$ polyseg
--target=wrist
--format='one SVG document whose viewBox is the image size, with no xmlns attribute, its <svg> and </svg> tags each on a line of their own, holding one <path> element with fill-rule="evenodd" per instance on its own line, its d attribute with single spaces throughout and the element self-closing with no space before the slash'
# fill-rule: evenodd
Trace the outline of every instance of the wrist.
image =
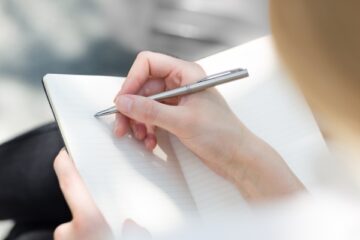
<svg viewBox="0 0 360 240">
<path fill-rule="evenodd" d="M 228 174 L 229 178 L 239 189 L 246 198 L 250 200 L 264 200 L 284 196 L 299 191 L 304 190 L 304 186 L 294 174 L 282 158 L 271 146 L 251 132 L 246 127 L 242 126 L 242 130 L 238 141 L 234 141 L 234 151 Z"/>
</svg>

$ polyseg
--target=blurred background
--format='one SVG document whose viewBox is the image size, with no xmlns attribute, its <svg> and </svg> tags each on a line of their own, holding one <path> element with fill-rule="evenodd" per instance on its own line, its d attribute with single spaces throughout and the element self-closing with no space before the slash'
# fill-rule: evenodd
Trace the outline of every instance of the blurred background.
<svg viewBox="0 0 360 240">
<path fill-rule="evenodd" d="M 53 120 L 52 114 L 42 88 L 41 79 L 47 73 L 114 75 L 125 76 L 138 52 L 142 50 L 157 51 L 188 60 L 196 60 L 265 35 L 269 34 L 268 17 L 268 4 L 266 0 L 102 0 L 64 0 L 60 1 L 50 0 L 0 0 L 0 144 L 23 132 Z M 2 239 L 11 226 L 11 222 L 0 222 L 0 239 Z"/>
</svg>

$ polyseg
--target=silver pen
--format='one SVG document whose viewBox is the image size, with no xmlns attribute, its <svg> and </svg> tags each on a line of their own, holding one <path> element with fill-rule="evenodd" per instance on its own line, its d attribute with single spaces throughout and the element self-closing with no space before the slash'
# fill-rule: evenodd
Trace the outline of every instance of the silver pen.
<svg viewBox="0 0 360 240">
<path fill-rule="evenodd" d="M 229 82 L 247 77 L 249 76 L 247 69 L 237 68 L 239 69 L 234 69 L 211 75 L 194 83 L 189 84 L 170 90 L 153 95 L 148 97 L 149 98 L 157 101 L 169 98 L 174 97 L 185 95 L 192 93 L 201 91 L 211 87 Z M 115 106 L 109 108 L 99 112 L 95 114 L 95 117 L 100 117 L 111 114 L 118 113 L 118 111 Z"/>
</svg>

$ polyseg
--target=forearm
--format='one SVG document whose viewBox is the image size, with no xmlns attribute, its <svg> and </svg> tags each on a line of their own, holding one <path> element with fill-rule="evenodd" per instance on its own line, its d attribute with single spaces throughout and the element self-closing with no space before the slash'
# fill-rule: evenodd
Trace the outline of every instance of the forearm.
<svg viewBox="0 0 360 240">
<path fill-rule="evenodd" d="M 240 190 L 245 197 L 250 201 L 261 201 L 285 196 L 305 189 L 303 185 L 290 169 L 282 158 L 272 147 L 249 131 L 247 130 L 241 134 L 247 134 L 246 138 L 242 135 L 242 139 L 246 139 L 246 141 L 242 141 L 240 145 L 236 148 L 232 162 L 233 166 L 229 170 L 228 174 L 230 179 Z"/>
</svg>

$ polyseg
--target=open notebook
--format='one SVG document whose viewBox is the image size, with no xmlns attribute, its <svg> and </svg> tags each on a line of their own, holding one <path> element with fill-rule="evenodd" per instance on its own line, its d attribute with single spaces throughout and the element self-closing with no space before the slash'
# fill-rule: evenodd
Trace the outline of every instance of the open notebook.
<svg viewBox="0 0 360 240">
<path fill-rule="evenodd" d="M 130 136 L 118 139 L 112 134 L 113 128 L 114 116 L 97 119 L 93 117 L 94 113 L 112 105 L 113 98 L 124 80 L 119 77 L 64 75 L 49 74 L 44 77 L 44 85 L 55 116 L 58 123 L 67 148 L 97 204 L 117 236 L 121 231 L 122 223 L 129 217 L 150 231 L 153 236 L 162 236 L 180 227 L 187 222 L 189 217 L 198 217 L 204 221 L 215 218 L 230 211 L 247 211 L 247 205 L 236 188 L 209 170 L 173 136 L 163 132 L 159 132 L 159 145 L 152 154 Z M 308 188 L 312 185 L 311 166 L 316 154 L 327 149 L 315 121 L 304 100 L 295 87 L 288 81 L 280 68 L 272 49 L 270 40 L 265 38 L 199 61 L 209 74 L 236 67 L 248 67 L 250 78 L 223 85 L 218 89 L 225 97 L 232 109 L 250 129 L 270 143 L 285 159 Z"/>
</svg>

